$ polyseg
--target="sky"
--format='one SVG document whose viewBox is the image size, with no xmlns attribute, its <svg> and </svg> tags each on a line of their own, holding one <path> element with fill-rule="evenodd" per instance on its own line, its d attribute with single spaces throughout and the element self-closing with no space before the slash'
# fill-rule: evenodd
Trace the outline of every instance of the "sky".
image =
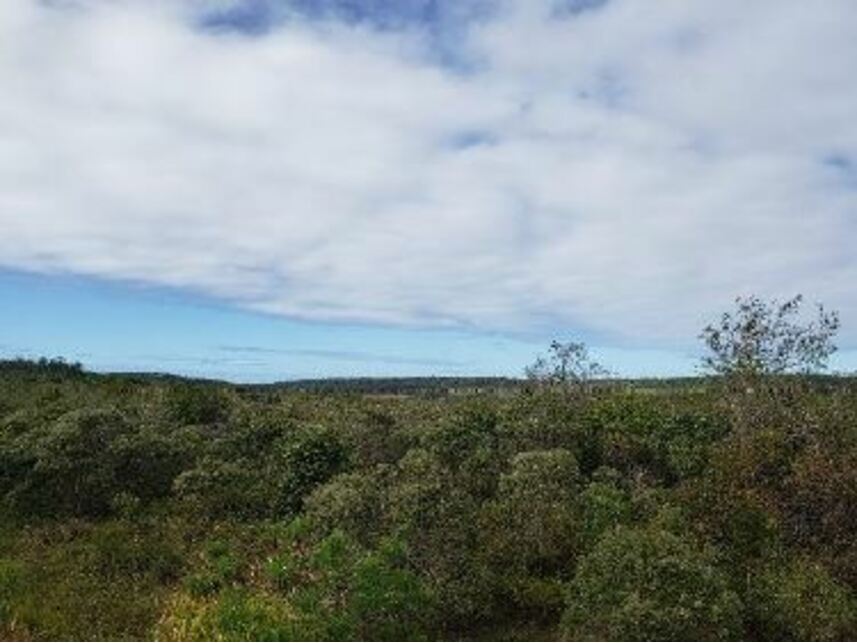
<svg viewBox="0 0 857 643">
<path fill-rule="evenodd" d="M 585 341 L 602 362 L 624 376 L 692 374 L 700 351 L 698 331 L 742 294 L 784 299 L 799 292 L 842 313 L 837 370 L 857 369 L 857 254 L 857 4 L 850 0 L 723 0 L 716 2 L 611 0 L 2 0 L 0 18 L 0 355 L 61 355 L 97 370 L 156 370 L 248 381 L 352 375 L 518 375 L 553 338 Z"/>
</svg>

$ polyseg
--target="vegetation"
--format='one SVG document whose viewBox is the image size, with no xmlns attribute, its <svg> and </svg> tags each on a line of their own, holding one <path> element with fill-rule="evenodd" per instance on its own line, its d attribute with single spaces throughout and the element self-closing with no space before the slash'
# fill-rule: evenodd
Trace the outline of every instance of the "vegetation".
<svg viewBox="0 0 857 643">
<path fill-rule="evenodd" d="M 560 344 L 534 371 L 536 379 L 467 393 L 464 385 L 380 396 L 345 390 L 239 386 L 163 377 L 96 375 L 57 361 L 0 363 L 0 639 L 336 640 L 507 639 L 854 639 L 857 629 L 857 386 L 850 378 L 813 378 L 802 373 L 824 365 L 834 328 L 829 322 L 801 323 L 776 305 L 740 305 L 720 326 L 738 331 L 706 336 L 718 375 L 654 385 L 609 380 L 577 345 Z M 747 364 L 753 365 L 752 388 L 747 388 Z"/>
</svg>

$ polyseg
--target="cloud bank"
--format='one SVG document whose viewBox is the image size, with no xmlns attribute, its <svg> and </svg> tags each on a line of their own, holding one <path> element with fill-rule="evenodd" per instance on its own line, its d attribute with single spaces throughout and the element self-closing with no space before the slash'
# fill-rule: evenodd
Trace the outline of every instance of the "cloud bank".
<svg viewBox="0 0 857 643">
<path fill-rule="evenodd" d="M 319 3 L 210 0 L 2 0 L 0 18 L 0 267 L 77 274 L 185 289 L 253 310 L 304 319 L 512 331 L 565 328 L 640 347 L 688 336 L 740 293 L 784 297 L 799 291 L 842 311 L 848 344 L 857 344 L 857 259 L 852 248 L 857 229 L 857 4 L 849 0 L 814 3 L 791 0 L 650 3 L 642 0 Z"/>
</svg>

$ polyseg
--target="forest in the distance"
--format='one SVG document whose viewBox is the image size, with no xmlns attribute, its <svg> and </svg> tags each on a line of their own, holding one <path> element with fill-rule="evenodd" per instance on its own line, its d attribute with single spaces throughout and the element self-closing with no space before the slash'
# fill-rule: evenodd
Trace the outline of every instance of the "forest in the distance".
<svg viewBox="0 0 857 643">
<path fill-rule="evenodd" d="M 317 640 L 527 640 L 540 639 L 675 640 L 854 640 L 857 626 L 857 380 L 824 374 L 840 319 L 820 306 L 808 319 L 798 297 L 780 304 L 748 297 L 702 331 L 705 376 L 662 382 L 633 382 L 612 377 L 578 342 L 554 342 L 520 380 L 510 379 L 303 383 L 257 386 L 135 375 L 94 374 L 60 360 L 0 362 L 0 639 Z"/>
</svg>

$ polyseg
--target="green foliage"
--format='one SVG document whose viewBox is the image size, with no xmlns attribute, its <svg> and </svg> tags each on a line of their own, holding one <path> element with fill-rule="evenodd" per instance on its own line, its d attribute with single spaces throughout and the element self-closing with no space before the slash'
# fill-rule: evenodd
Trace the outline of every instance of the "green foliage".
<svg viewBox="0 0 857 643">
<path fill-rule="evenodd" d="M 412 449 L 401 459 L 393 475 L 386 501 L 386 520 L 392 531 L 406 543 L 410 563 L 417 572 L 428 580 L 429 589 L 438 601 L 438 608 L 446 626 L 450 627 L 487 618 L 492 611 L 491 596 L 495 586 L 489 570 L 482 559 L 473 555 L 478 546 L 480 533 L 476 518 L 480 504 L 478 499 L 455 483 L 456 477 L 431 453 L 421 449 Z"/>
<path fill-rule="evenodd" d="M 197 560 L 192 573 L 184 581 L 185 587 L 194 597 L 201 597 L 213 594 L 222 589 L 227 587 L 239 578 L 239 563 L 226 542 L 217 540 L 207 542 L 201 556 L 201 560 Z"/>
<path fill-rule="evenodd" d="M 13 608 L 15 597 L 21 590 L 22 565 L 16 561 L 0 558 L 0 635 L 7 633 L 11 635 L 14 629 L 13 620 Z"/>
<path fill-rule="evenodd" d="M 563 617 L 563 633 L 572 638 L 610 640 L 696 640 L 731 639 L 741 633 L 741 605 L 739 599 L 727 586 L 726 580 L 715 566 L 713 555 L 684 538 L 664 530 L 619 528 L 604 537 L 580 563 L 569 588 L 568 608 Z"/>
<path fill-rule="evenodd" d="M 602 469 L 591 483 L 582 490 L 578 500 L 580 511 L 581 536 L 585 544 L 590 547 L 595 544 L 604 533 L 611 530 L 616 526 L 629 524 L 633 517 L 633 506 L 629 493 L 618 486 L 610 474 L 611 470 L 607 469 Z"/>
<path fill-rule="evenodd" d="M 170 494 L 173 480 L 189 462 L 189 446 L 179 439 L 171 438 L 149 427 L 134 426 L 127 417 L 116 409 L 85 409 L 68 412 L 47 426 L 21 430 L 7 428 L 0 436 L 0 489 L 5 495 L 4 501 L 22 515 L 46 515 L 104 516 L 114 512 L 117 498 L 125 498 L 124 505 L 153 502 Z"/>
<path fill-rule="evenodd" d="M 282 479 L 278 498 L 276 502 L 276 510 L 287 516 L 297 514 L 303 508 L 303 499 L 318 486 L 346 468 L 349 462 L 349 454 L 345 445 L 333 434 L 319 429 L 309 431 L 283 446 L 277 455 L 278 461 L 276 466 L 281 470 Z"/>
<path fill-rule="evenodd" d="M 26 477 L 11 493 L 12 500 L 22 511 L 43 514 L 51 512 L 94 516 L 106 514 L 109 510 L 110 500 L 119 487 L 114 459 L 108 456 L 111 445 L 116 436 L 130 431 L 126 421 L 119 413 L 111 410 L 74 411 L 62 417 L 45 433 L 28 445 L 33 464 Z"/>
<path fill-rule="evenodd" d="M 204 457 L 195 467 L 184 472 L 177 477 L 174 483 L 175 494 L 184 507 L 191 511 L 207 517 L 222 518 L 228 516 L 250 518 L 264 515 L 269 504 L 261 487 L 259 475 L 250 461 L 227 461 Z"/>
<path fill-rule="evenodd" d="M 785 532 L 792 543 L 804 549 L 823 553 L 837 577 L 857 590 L 857 542 L 854 538 L 857 528 L 857 450 L 823 448 L 814 448 L 804 452 L 794 461 L 790 476 L 783 486 Z"/>
<path fill-rule="evenodd" d="M 180 425 L 211 424 L 224 421 L 229 413 L 229 404 L 225 393 L 218 387 L 214 385 L 188 385 L 180 384 L 168 387 L 165 397 L 166 412 L 170 420 Z"/>
<path fill-rule="evenodd" d="M 384 498 L 386 491 L 383 480 L 383 470 L 376 472 L 340 474 L 318 488 L 307 498 L 305 514 L 317 533 L 325 534 L 335 529 L 340 529 L 363 545 L 374 543 L 379 536 L 382 527 Z"/>
<path fill-rule="evenodd" d="M 308 550 L 302 548 L 284 553 L 269 564 L 269 572 L 284 596 L 295 611 L 294 628 L 299 638 L 334 640 L 409 640 L 425 638 L 433 617 L 432 600 L 417 577 L 407 569 L 405 548 L 396 540 L 386 540 L 375 550 L 364 550 L 340 531 L 335 531 Z"/>
<path fill-rule="evenodd" d="M 167 603 L 165 613 L 158 622 L 155 631 L 156 640 L 177 641 L 211 641 L 215 640 L 236 641 L 280 641 L 303 640 L 293 626 L 289 607 L 280 597 L 262 593 L 252 593 L 240 590 L 231 590 L 216 598 L 202 598 L 184 594 L 177 594 Z"/>
<path fill-rule="evenodd" d="M 748 598 L 748 607 L 758 635 L 770 640 L 845 640 L 852 636 L 857 619 L 856 605 L 853 597 L 845 587 L 835 581 L 822 565 L 801 558 L 786 565 L 780 565 L 767 569 L 752 582 Z"/>
<path fill-rule="evenodd" d="M 511 460 L 509 472 L 501 475 L 496 501 L 488 505 L 485 510 L 488 541 L 486 553 L 508 572 L 520 575 L 526 572 L 562 569 L 570 563 L 578 545 L 578 525 L 573 507 L 580 482 L 580 475 L 576 460 L 570 452 L 562 449 L 520 453 Z"/>
<path fill-rule="evenodd" d="M 72 523 L 56 529 L 38 528 L 19 534 L 0 555 L 0 636 L 25 640 L 36 639 L 59 640 L 139 639 L 148 637 L 158 616 L 159 604 L 166 589 L 181 573 L 183 560 L 180 543 L 175 542 L 168 530 L 160 526 L 136 525 L 121 521 L 111 521 L 94 526 Z"/>
<path fill-rule="evenodd" d="M 178 640 L 578 638 L 855 638 L 854 601 L 857 584 L 857 521 L 857 387 L 845 380 L 799 380 L 775 395 L 734 393 L 703 380 L 624 387 L 613 382 L 575 391 L 543 386 L 476 395 L 372 397 L 298 392 L 277 387 L 231 387 L 158 378 L 61 374 L 57 370 L 0 371 L 0 639 L 159 638 Z"/>
</svg>

